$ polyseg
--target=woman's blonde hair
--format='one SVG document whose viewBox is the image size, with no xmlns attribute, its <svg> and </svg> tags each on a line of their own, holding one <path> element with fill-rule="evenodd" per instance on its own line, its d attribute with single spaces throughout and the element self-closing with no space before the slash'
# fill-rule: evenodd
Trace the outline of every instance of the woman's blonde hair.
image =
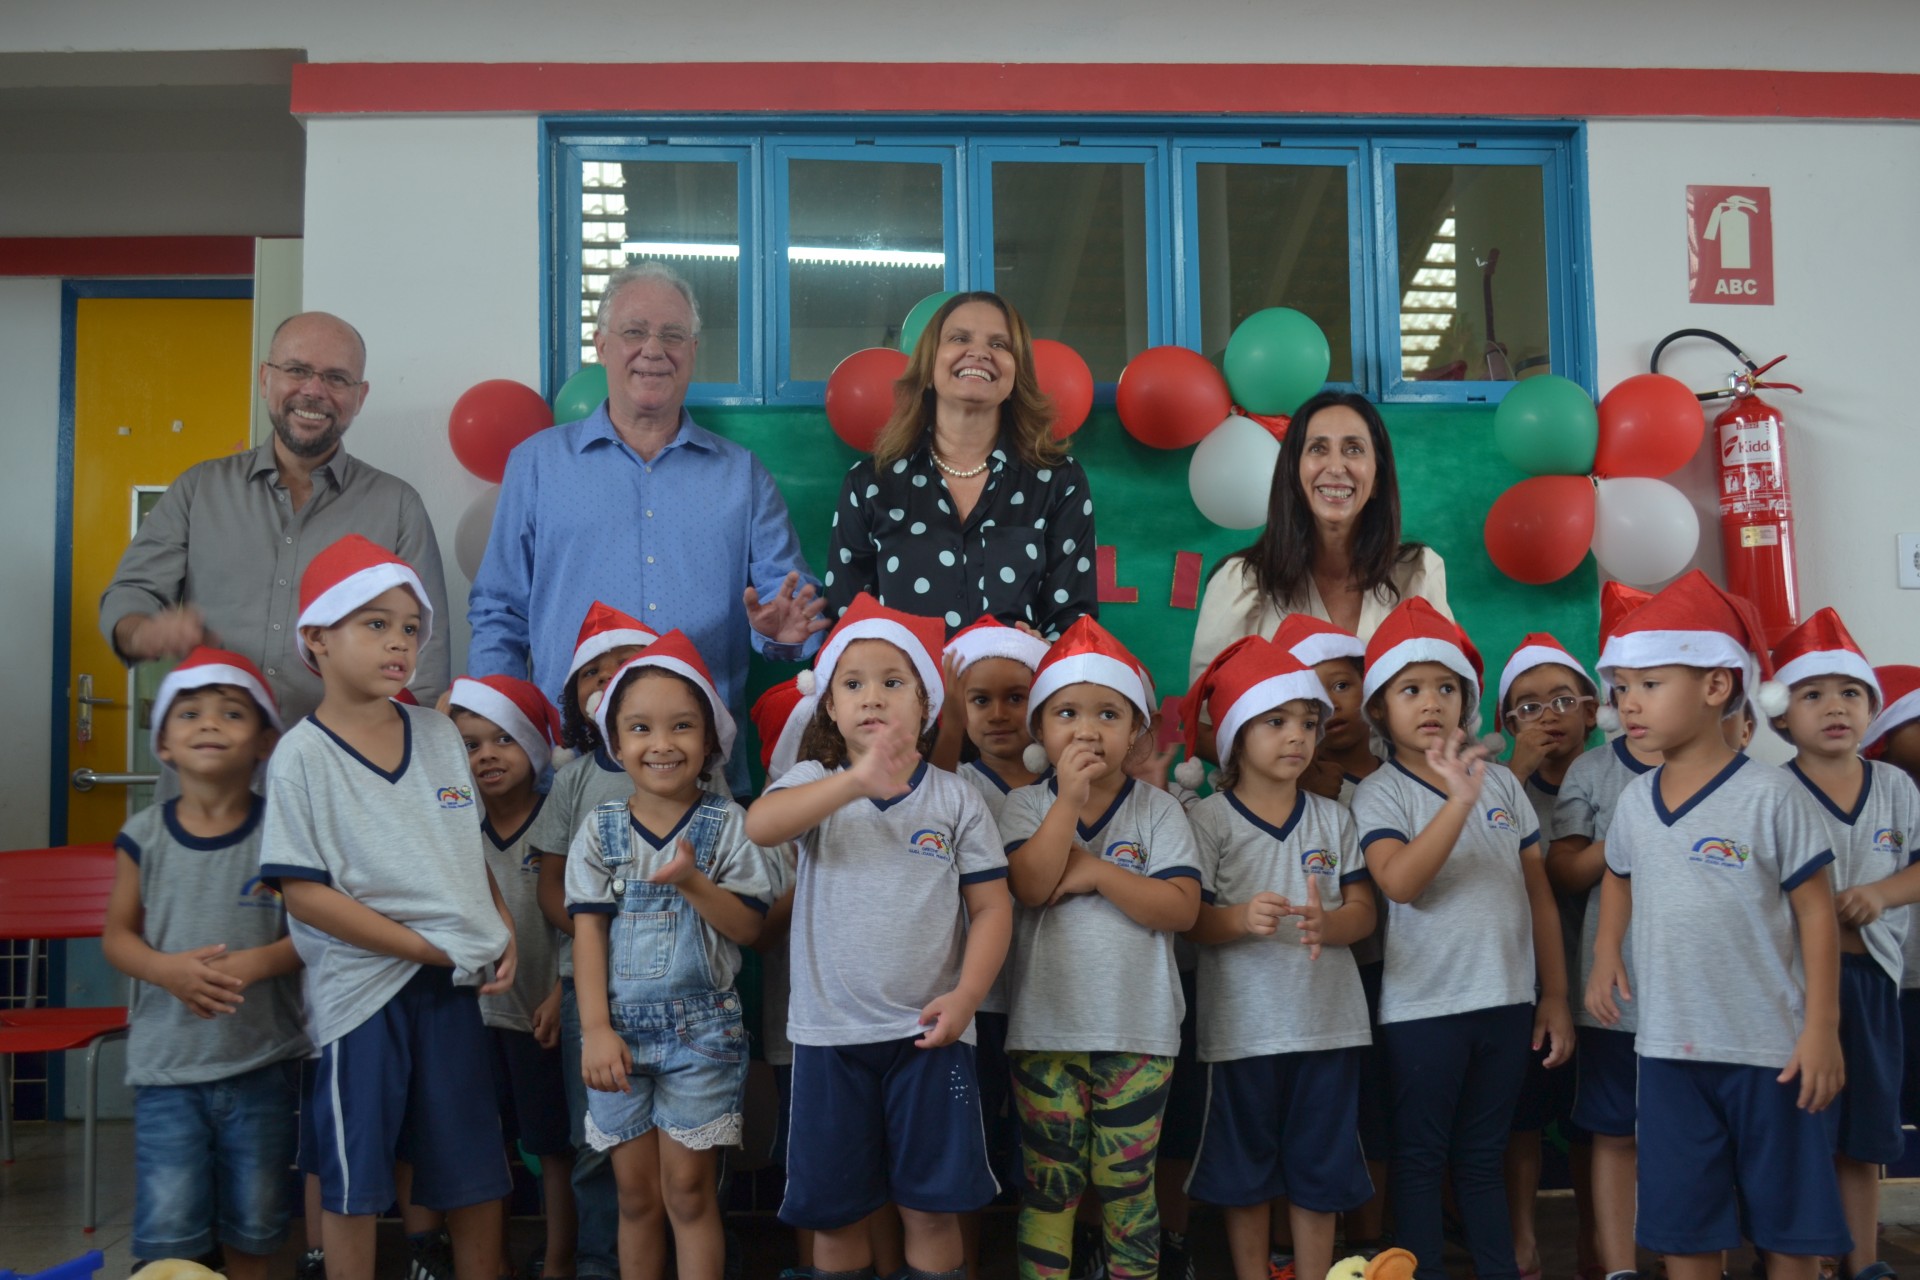
<svg viewBox="0 0 1920 1280">
<path fill-rule="evenodd" d="M 1064 445 L 1051 436 L 1055 412 L 1052 401 L 1040 389 L 1035 375 L 1031 333 L 1017 311 L 998 294 L 984 290 L 957 293 L 939 308 L 920 335 L 905 373 L 895 384 L 893 413 L 877 437 L 872 456 L 877 469 L 887 467 L 911 454 L 931 431 L 934 419 L 933 372 L 944 323 L 958 307 L 977 302 L 992 304 L 1005 315 L 1016 367 L 1014 388 L 1000 408 L 1002 438 L 1010 442 L 1024 464 L 1037 468 L 1056 465 L 1068 456 Z"/>
</svg>

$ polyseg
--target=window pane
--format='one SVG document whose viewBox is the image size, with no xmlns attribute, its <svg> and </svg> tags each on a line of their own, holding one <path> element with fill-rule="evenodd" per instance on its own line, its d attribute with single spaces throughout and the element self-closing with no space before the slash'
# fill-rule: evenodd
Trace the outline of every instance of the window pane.
<svg viewBox="0 0 1920 1280">
<path fill-rule="evenodd" d="M 1407 379 L 1507 381 L 1549 367 L 1549 319 L 1542 171 L 1533 165 L 1400 165 L 1395 170 L 1398 234 L 1402 372 Z"/>
<path fill-rule="evenodd" d="M 1196 166 L 1201 351 L 1218 359 L 1238 323 L 1257 310 L 1278 306 L 1292 307 L 1313 319 L 1327 335 L 1333 353 L 1329 381 L 1352 382 L 1350 251 L 1346 170 L 1340 166 L 1202 163 Z"/>
<path fill-rule="evenodd" d="M 1147 347 L 1147 306 L 1144 166 L 1137 163 L 1037 163 L 996 161 L 992 167 L 992 193 L 995 288 L 1021 312 L 1036 337 L 1053 338 L 1074 347 L 1089 365 L 1097 382 L 1116 382 L 1129 357 Z"/>
<path fill-rule="evenodd" d="M 790 377 L 795 380 L 824 380 L 839 360 L 857 349 L 896 345 L 902 320 L 918 300 L 943 288 L 945 274 L 943 168 L 936 163 L 846 161 L 796 158 L 789 162 L 789 303 Z"/>
<path fill-rule="evenodd" d="M 593 336 L 597 312 L 608 276 L 624 264 L 652 260 L 665 263 L 689 281 L 700 304 L 701 335 L 694 380 L 729 384 L 744 381 L 739 365 L 739 255 L 738 165 L 731 161 L 666 161 L 590 162 L 583 163 L 581 342 L 581 362 L 594 362 Z"/>
</svg>

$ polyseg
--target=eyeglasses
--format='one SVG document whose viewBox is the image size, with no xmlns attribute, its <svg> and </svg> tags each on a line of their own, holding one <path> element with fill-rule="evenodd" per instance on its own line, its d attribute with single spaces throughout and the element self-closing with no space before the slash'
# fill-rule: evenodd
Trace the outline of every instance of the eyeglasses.
<svg viewBox="0 0 1920 1280">
<path fill-rule="evenodd" d="M 363 380 L 339 370 L 317 371 L 310 367 L 297 363 L 283 365 L 264 360 L 265 366 L 276 370 L 297 385 L 302 385 L 317 376 L 331 391 L 345 392 L 361 385 Z"/>
<path fill-rule="evenodd" d="M 624 342 L 637 347 L 644 347 L 650 339 L 656 340 L 663 349 L 670 351 L 679 349 L 698 336 L 677 326 L 669 326 L 654 332 L 649 326 L 642 324 L 620 330 L 620 336 Z"/>
<path fill-rule="evenodd" d="M 1592 696 L 1563 695 L 1546 702 L 1523 702 L 1511 708 L 1507 715 L 1518 722 L 1529 722 L 1539 719 L 1549 707 L 1557 714 L 1565 715 L 1585 704 L 1596 701 Z"/>
</svg>

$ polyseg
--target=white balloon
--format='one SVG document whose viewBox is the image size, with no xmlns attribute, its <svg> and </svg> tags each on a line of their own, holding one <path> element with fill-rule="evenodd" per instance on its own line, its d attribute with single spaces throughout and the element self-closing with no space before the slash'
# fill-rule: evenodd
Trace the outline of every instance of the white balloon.
<svg viewBox="0 0 1920 1280">
<path fill-rule="evenodd" d="M 1694 557 L 1699 541 L 1699 516 L 1685 495 L 1663 480 L 1639 477 L 1621 477 L 1597 481 L 1595 529 L 1592 548 L 1601 567 L 1612 577 L 1636 586 L 1652 586 L 1678 575 Z"/>
<path fill-rule="evenodd" d="M 1280 442 L 1262 425 L 1241 415 L 1231 415 L 1204 437 L 1194 449 L 1189 472 L 1190 493 L 1197 508 L 1210 522 L 1228 529 L 1253 529 L 1266 523 L 1274 469 L 1280 453 Z"/>
<path fill-rule="evenodd" d="M 457 526 L 454 539 L 455 559 L 470 582 L 476 576 L 484 556 L 500 491 L 497 485 L 480 494 L 462 515 Z"/>
</svg>

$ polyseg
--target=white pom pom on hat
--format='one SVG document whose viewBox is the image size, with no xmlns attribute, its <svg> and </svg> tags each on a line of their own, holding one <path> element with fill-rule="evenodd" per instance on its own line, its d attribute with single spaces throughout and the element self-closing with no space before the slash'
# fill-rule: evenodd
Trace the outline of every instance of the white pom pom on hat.
<svg viewBox="0 0 1920 1280">
<path fill-rule="evenodd" d="M 1175 766 L 1173 772 L 1174 779 L 1187 789 L 1196 790 L 1205 782 L 1206 772 L 1204 763 L 1196 756 L 1188 756 Z"/>
<path fill-rule="evenodd" d="M 1022 751 L 1022 761 L 1028 771 L 1038 775 L 1048 769 L 1050 763 L 1045 750 L 1038 742 L 1029 742 Z"/>
</svg>

